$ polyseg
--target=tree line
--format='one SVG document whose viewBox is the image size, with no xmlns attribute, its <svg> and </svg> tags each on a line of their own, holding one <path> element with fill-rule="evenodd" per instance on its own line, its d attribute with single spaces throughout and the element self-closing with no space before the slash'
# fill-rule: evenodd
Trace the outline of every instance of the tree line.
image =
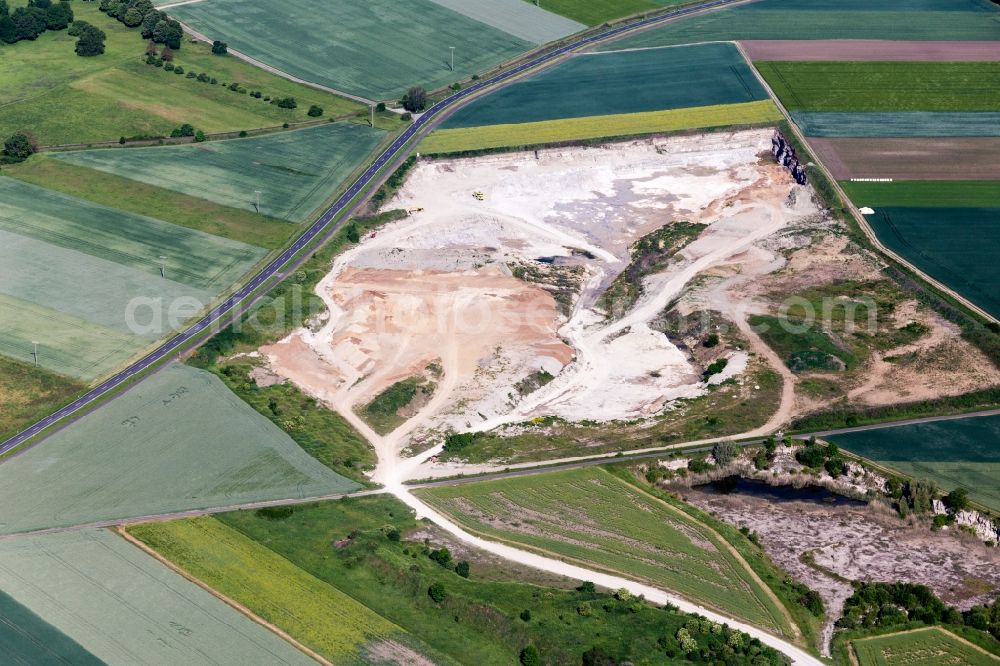
<svg viewBox="0 0 1000 666">
<path fill-rule="evenodd" d="M 99 10 L 116 19 L 128 27 L 140 27 L 142 38 L 150 39 L 156 43 L 168 45 L 172 49 L 180 49 L 184 32 L 181 25 L 178 21 L 169 18 L 165 12 L 156 10 L 150 0 L 101 0 Z"/>
</svg>

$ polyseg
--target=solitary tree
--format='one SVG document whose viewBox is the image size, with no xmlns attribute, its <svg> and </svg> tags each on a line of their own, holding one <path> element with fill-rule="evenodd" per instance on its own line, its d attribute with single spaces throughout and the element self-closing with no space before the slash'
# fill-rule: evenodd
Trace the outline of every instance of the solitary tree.
<svg viewBox="0 0 1000 666">
<path fill-rule="evenodd" d="M 956 513 L 965 510 L 969 508 L 969 503 L 968 492 L 963 488 L 956 488 L 949 492 L 944 501 L 947 507 Z"/>
<path fill-rule="evenodd" d="M 25 159 L 32 155 L 37 149 L 37 143 L 31 135 L 22 131 L 12 135 L 5 141 L 3 153 L 9 157 L 16 159 Z"/>
<path fill-rule="evenodd" d="M 414 87 L 410 88 L 404 96 L 402 102 L 404 109 L 411 112 L 419 112 L 426 108 L 427 98 L 427 92 L 421 87 Z"/>
<path fill-rule="evenodd" d="M 522 666 L 540 666 L 541 662 L 541 658 L 538 649 L 533 645 L 527 645 L 521 652 L 519 656 L 519 660 Z"/>
<path fill-rule="evenodd" d="M 88 25 L 82 30 L 74 50 L 79 56 L 88 57 L 96 56 L 104 53 L 106 36 L 104 32 L 92 25 Z"/>
<path fill-rule="evenodd" d="M 218 55 L 225 55 L 227 52 L 227 44 L 218 40 L 213 41 L 211 50 L 213 54 Z"/>
<path fill-rule="evenodd" d="M 428 589 L 428 594 L 435 603 L 441 603 L 447 596 L 446 590 L 443 584 L 439 582 L 435 582 Z"/>
<path fill-rule="evenodd" d="M 311 105 L 307 113 L 308 116 L 313 117 L 318 117 L 323 115 L 323 108 L 316 105 Z"/>
<path fill-rule="evenodd" d="M 738 448 L 733 442 L 727 441 L 723 441 L 715 444 L 712 452 L 717 464 L 721 467 L 727 466 L 735 460 L 738 454 Z"/>
</svg>

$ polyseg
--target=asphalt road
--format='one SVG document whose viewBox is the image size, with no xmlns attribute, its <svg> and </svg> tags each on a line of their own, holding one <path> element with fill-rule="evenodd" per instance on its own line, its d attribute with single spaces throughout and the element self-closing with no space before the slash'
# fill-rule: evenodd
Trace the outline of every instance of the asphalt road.
<svg viewBox="0 0 1000 666">
<path fill-rule="evenodd" d="M 315 240 L 336 230 L 360 204 L 351 200 L 379 181 L 381 169 L 402 155 L 411 139 L 441 122 L 453 108 L 473 97 L 481 95 L 488 89 L 498 87 L 531 69 L 553 63 L 572 51 L 623 33 L 669 21 L 680 17 L 731 4 L 737 4 L 742 0 L 713 0 L 705 3 L 676 10 L 606 30 L 565 44 L 455 93 L 430 107 L 396 138 L 362 174 L 331 206 L 328 210 L 294 242 L 240 289 L 190 327 L 158 348 L 65 406 L 0 444 L 0 457 L 52 427 L 66 422 L 128 383 L 162 360 L 188 350 L 201 334 L 209 330 L 215 323 L 240 310 L 240 305 L 273 277 L 279 276 L 282 268 Z M 332 221 L 346 211 L 336 226 L 329 227 Z M 264 293 L 275 286 L 269 284 Z"/>
</svg>

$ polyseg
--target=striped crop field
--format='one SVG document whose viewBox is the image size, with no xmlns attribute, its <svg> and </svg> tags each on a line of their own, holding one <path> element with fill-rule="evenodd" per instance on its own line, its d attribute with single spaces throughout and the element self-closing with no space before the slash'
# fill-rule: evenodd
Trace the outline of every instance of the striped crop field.
<svg viewBox="0 0 1000 666">
<path fill-rule="evenodd" d="M 930 479 L 947 491 L 960 487 L 965 488 L 973 499 L 1000 512 L 1000 453 L 995 444 L 1000 438 L 1000 416 L 986 416 L 927 423 L 896 426 L 834 436 L 830 439 L 846 450 L 915 478 Z"/>
<path fill-rule="evenodd" d="M 588 25 L 596 25 L 619 18 L 650 11 L 664 7 L 682 4 L 685 0 L 545 0 L 544 5 L 548 10 Z"/>
<path fill-rule="evenodd" d="M 766 123 L 780 121 L 780 113 L 770 100 L 743 103 L 593 117 L 573 118 L 525 123 L 436 130 L 420 143 L 418 151 L 428 154 L 444 154 L 504 147 L 533 146 L 546 144 L 669 132 L 690 129 Z"/>
<path fill-rule="evenodd" d="M 796 111 L 791 113 L 793 119 L 807 136 L 820 137 L 1000 137 L 1000 112 L 927 112 L 921 111 L 899 112 L 844 112 Z"/>
<path fill-rule="evenodd" d="M 479 99 L 460 109 L 442 124 L 442 128 L 470 127 L 609 115 L 750 102 L 769 99 L 767 94 L 737 49 L 732 44 L 700 44 L 682 47 L 579 55 Z"/>
<path fill-rule="evenodd" d="M 718 534 L 662 500 L 653 497 L 599 468 L 591 468 L 420 490 L 421 497 L 477 534 L 522 546 L 546 554 L 652 583 L 763 627 L 782 632 L 790 631 L 779 604 L 755 577 L 747 565 Z"/>
<path fill-rule="evenodd" d="M 1000 666 L 1000 656 L 988 652 L 984 649 L 973 644 L 940 627 L 928 627 L 868 638 L 853 640 L 851 644 L 860 666 L 938 666 L 944 664 L 951 664 L 967 666 Z"/>
<path fill-rule="evenodd" d="M 0 566 L 5 588 L 0 598 L 0 639 L 4 664 L 70 664 L 86 666 L 93 664 L 184 664 L 304 666 L 315 662 L 278 636 L 112 532 L 102 529 L 29 536 L 0 542 Z"/>
<path fill-rule="evenodd" d="M 176 363 L 154 374 L 119 397 L 49 437 L 43 445 L 31 448 L 0 465 L 0 500 L 5 508 L 0 534 L 98 522 L 273 499 L 329 495 L 358 489 L 360 485 L 339 475 L 309 455 L 281 429 L 229 391 L 215 375 Z"/>
<path fill-rule="evenodd" d="M 379 643 L 416 643 L 405 631 L 338 589 L 314 576 L 257 542 L 212 517 L 202 517 L 178 521 L 130 526 L 129 532 L 184 570 L 226 596 L 244 605 L 263 619 L 277 626 L 302 643 L 336 664 L 374 663 L 364 659 L 365 653 Z"/>
<path fill-rule="evenodd" d="M 429 0 L 284 0 L 279 7 L 266 0 L 209 0 L 170 8 L 167 13 L 213 39 L 223 40 L 232 48 L 299 78 L 370 99 L 398 99 L 410 86 L 419 85 L 431 89 L 470 77 L 489 69 L 533 48 L 535 44 Z M 455 49 L 454 70 L 451 66 L 449 46 Z M 533 12 L 527 2 L 521 10 L 528 16 Z"/>
<path fill-rule="evenodd" d="M 1000 7 L 987 0 L 881 0 L 877 3 L 870 0 L 758 0 L 752 2 L 671 22 L 655 29 L 640 32 L 604 46 L 604 50 L 639 48 L 719 40 L 864 39 L 918 40 L 923 41 L 958 40 L 983 41 L 1000 40 Z"/>
<path fill-rule="evenodd" d="M 101 205 L 18 180 L 0 176 L 0 263 L 6 271 L 0 285 L 0 352 L 22 362 L 35 362 L 33 341 L 39 343 L 38 365 L 54 372 L 87 380 L 103 375 L 210 303 L 216 294 L 235 282 L 267 253 L 261 248 Z"/>
<path fill-rule="evenodd" d="M 929 111 L 1000 112 L 1000 62 L 828 62 L 760 61 L 754 64 L 789 111 L 892 112 Z"/>
<path fill-rule="evenodd" d="M 915 181 L 869 182 L 842 181 L 840 184 L 849 197 L 859 206 L 880 207 L 916 207 L 951 208 L 1000 207 L 1000 185 L 996 181 L 962 180 L 935 181 L 930 180 Z"/>
<path fill-rule="evenodd" d="M 139 181 L 242 210 L 255 212 L 259 192 L 260 214 L 296 222 L 303 221 L 318 208 L 378 145 L 386 136 L 385 132 L 361 124 L 341 122 L 317 127 L 250 138 L 185 145 L 115 150 L 78 151 L 55 154 L 56 159 Z"/>
</svg>

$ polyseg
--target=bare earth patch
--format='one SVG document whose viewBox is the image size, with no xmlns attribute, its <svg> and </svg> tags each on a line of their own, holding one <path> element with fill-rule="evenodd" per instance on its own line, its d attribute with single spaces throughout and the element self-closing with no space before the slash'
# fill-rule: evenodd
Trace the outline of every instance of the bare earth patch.
<svg viewBox="0 0 1000 666">
<path fill-rule="evenodd" d="M 973 138 L 811 138 L 810 143 L 820 158 L 838 181 L 853 178 L 891 178 L 905 180 L 960 180 L 972 177 L 988 180 L 1000 179 L 1000 138 L 981 137 Z"/>
</svg>

